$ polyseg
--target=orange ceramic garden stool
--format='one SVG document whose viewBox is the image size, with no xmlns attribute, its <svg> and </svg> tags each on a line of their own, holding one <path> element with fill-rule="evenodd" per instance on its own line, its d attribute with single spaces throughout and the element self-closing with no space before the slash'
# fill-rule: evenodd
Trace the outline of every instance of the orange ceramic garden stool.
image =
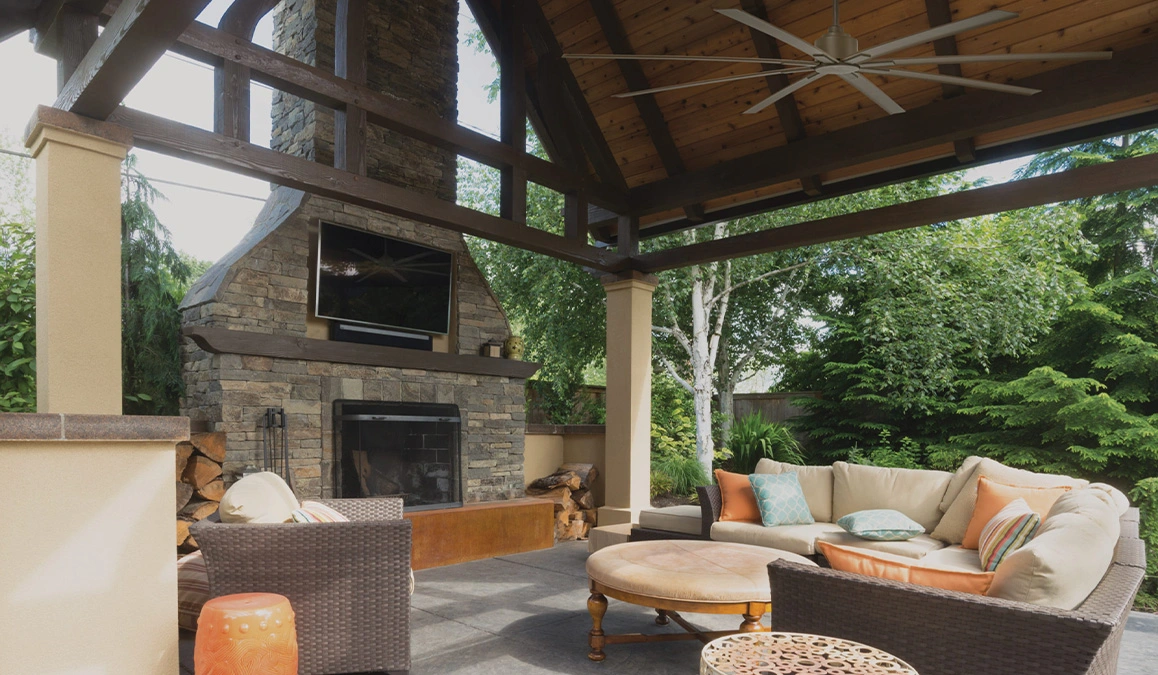
<svg viewBox="0 0 1158 675">
<path fill-rule="evenodd" d="M 293 610 L 287 598 L 281 595 L 266 593 L 245 593 L 214 598 L 205 604 L 199 617 L 194 654 L 195 675 L 298 675 L 298 649 Z"/>
</svg>

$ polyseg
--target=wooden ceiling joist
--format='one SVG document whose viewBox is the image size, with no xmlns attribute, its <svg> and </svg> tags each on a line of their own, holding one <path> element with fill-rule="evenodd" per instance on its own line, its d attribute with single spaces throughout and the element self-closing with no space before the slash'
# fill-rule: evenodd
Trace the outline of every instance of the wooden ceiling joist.
<svg viewBox="0 0 1158 675">
<path fill-rule="evenodd" d="M 899 115 L 884 117 L 743 157 L 632 189 L 630 197 L 635 212 L 644 215 L 682 207 L 687 202 L 718 198 L 809 175 L 857 165 L 991 131 L 1034 122 L 1076 111 L 1146 95 L 1158 89 L 1158 42 L 1153 42 L 1115 53 L 1113 60 L 1084 62 L 1047 71 L 1015 83 L 1043 90 L 1034 96 L 1020 97 L 985 91 L 972 92 L 949 100 L 940 100 Z"/>
<path fill-rule="evenodd" d="M 948 0 L 925 0 L 926 11 L 929 21 L 930 27 L 935 27 L 949 23 L 953 20 Z M 963 163 L 970 162 L 975 159 L 976 146 L 973 137 L 954 139 L 954 149 L 956 157 Z M 933 42 L 934 52 L 937 56 L 958 56 L 957 39 L 953 36 L 949 36 Z M 958 77 L 962 77 L 963 73 L 959 64 L 939 64 L 938 69 L 941 74 Z M 945 98 L 954 98 L 965 93 L 964 87 L 951 84 L 943 84 L 942 88 Z"/>
<path fill-rule="evenodd" d="M 643 121 L 649 137 L 668 176 L 675 176 L 685 172 L 686 168 L 660 108 L 652 94 L 645 94 L 631 97 Z M 604 36 L 613 53 L 631 55 L 635 53 L 612 0 L 588 0 Z M 639 62 L 631 60 L 617 60 L 617 65 L 630 90 L 637 91 L 649 89 L 651 85 Z M 703 206 L 698 204 L 684 205 L 684 212 L 690 221 L 703 220 Z"/>
<path fill-rule="evenodd" d="M 210 0 L 123 0 L 112 15 L 104 30 L 90 48 L 58 95 L 54 107 L 98 119 L 106 119 L 184 30 L 191 25 Z"/>
<path fill-rule="evenodd" d="M 652 272 L 846 239 L 1090 197 L 1158 185 L 1158 153 L 1114 162 L 1084 167 L 1063 172 L 953 193 L 912 202 L 771 229 L 637 256 L 632 261 L 635 270 Z"/>
<path fill-rule="evenodd" d="M 193 23 L 180 37 L 172 49 L 185 56 L 214 66 L 223 60 L 232 60 L 249 68 L 253 80 L 335 110 L 354 104 L 365 109 L 370 123 L 387 128 L 491 166 L 518 164 L 527 172 L 528 179 L 561 192 L 584 190 L 592 202 L 618 212 L 627 210 L 625 194 L 615 188 L 574 173 L 552 163 L 512 148 L 493 138 L 432 115 L 397 99 L 335 76 L 331 73 L 245 41 L 203 24 Z"/>
<path fill-rule="evenodd" d="M 137 147 L 231 171 L 290 188 L 368 208 L 540 253 L 602 271 L 615 271 L 625 265 L 625 258 L 618 254 L 396 186 L 186 125 L 126 107 L 120 107 L 109 117 L 110 121 L 130 131 Z"/>
</svg>

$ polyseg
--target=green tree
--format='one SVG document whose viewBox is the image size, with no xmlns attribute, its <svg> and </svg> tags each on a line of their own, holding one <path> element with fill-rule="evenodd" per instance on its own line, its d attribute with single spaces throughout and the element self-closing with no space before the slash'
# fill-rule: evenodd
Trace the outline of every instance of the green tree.
<svg viewBox="0 0 1158 675">
<path fill-rule="evenodd" d="M 31 412 L 35 410 L 35 327 L 34 323 L 35 283 L 34 250 L 35 238 L 32 190 L 31 161 L 13 154 L 0 153 L 0 412 Z M 9 138 L 0 137 L 0 149 L 15 153 L 19 146 Z"/>
</svg>

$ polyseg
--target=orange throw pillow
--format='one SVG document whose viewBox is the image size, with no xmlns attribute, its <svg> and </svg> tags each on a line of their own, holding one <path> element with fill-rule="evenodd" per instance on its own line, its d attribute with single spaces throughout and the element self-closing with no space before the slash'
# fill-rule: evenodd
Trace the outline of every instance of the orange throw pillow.
<svg viewBox="0 0 1158 675">
<path fill-rule="evenodd" d="M 982 475 L 979 479 L 976 504 L 961 545 L 964 549 L 978 549 L 981 532 L 993 517 L 997 515 L 1005 506 L 1019 498 L 1024 499 L 1031 510 L 1037 513 L 1044 521 L 1055 501 L 1062 495 L 1071 490 L 1071 486 L 1041 487 L 1010 486 L 992 481 Z"/>
<path fill-rule="evenodd" d="M 721 492 L 721 504 L 720 521 L 744 522 L 762 524 L 762 520 L 753 490 L 748 475 L 732 473 L 717 469 L 714 473 Z"/>
<path fill-rule="evenodd" d="M 842 546 L 819 540 L 815 544 L 834 570 L 849 572 L 925 586 L 985 596 L 992 582 L 995 572 L 973 572 L 925 567 L 884 557 L 865 550 Z"/>
</svg>

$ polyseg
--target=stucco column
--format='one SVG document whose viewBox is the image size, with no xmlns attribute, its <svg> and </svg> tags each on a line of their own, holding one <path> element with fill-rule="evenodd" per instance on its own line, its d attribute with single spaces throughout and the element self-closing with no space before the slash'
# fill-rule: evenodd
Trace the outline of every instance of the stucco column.
<svg viewBox="0 0 1158 675">
<path fill-rule="evenodd" d="M 118 126 L 94 122 L 76 123 L 77 117 L 42 107 L 31 123 L 26 142 L 36 162 L 36 251 L 37 411 L 44 413 L 122 414 L 121 335 L 121 166 L 131 142 L 131 134 Z"/>
<path fill-rule="evenodd" d="M 650 453 L 652 342 L 652 296 L 658 282 L 653 276 L 633 273 L 629 275 L 605 277 L 604 282 L 607 299 L 607 341 L 606 444 L 604 464 L 605 504 L 599 511 L 599 526 L 637 522 L 639 511 L 650 506 Z"/>
</svg>

